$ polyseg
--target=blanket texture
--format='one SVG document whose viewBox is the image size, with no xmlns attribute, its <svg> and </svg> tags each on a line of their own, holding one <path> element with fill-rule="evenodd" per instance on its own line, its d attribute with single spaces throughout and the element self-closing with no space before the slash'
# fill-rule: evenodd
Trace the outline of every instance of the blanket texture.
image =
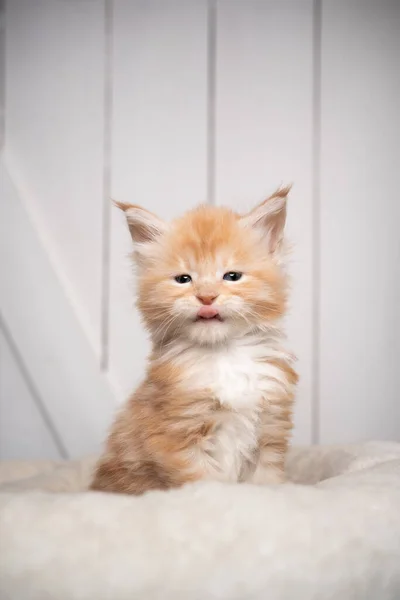
<svg viewBox="0 0 400 600">
<path fill-rule="evenodd" d="M 93 465 L 93 459 L 64 463 L 41 462 L 0 464 L 0 599 L 5 600 L 344 600 L 400 600 L 400 444 L 369 443 L 358 446 L 301 448 L 292 450 L 287 465 L 291 482 L 282 486 L 261 487 L 244 484 L 197 483 L 170 492 L 152 492 L 141 497 L 130 497 L 85 491 Z"/>
</svg>

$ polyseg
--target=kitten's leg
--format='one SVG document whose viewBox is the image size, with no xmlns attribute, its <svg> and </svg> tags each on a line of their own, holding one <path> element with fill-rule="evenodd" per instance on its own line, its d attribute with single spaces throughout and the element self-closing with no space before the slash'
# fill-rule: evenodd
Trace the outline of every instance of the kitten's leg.
<svg viewBox="0 0 400 600">
<path fill-rule="evenodd" d="M 149 460 L 138 457 L 138 461 L 124 460 L 122 451 L 119 455 L 107 455 L 101 459 L 96 469 L 90 490 L 138 495 L 151 490 L 163 490 L 178 487 L 202 478 L 202 473 L 195 469 L 186 458 L 186 452 L 181 450 L 175 451 L 167 445 L 161 461 Z"/>
<path fill-rule="evenodd" d="M 248 481 L 258 484 L 276 484 L 285 482 L 285 463 L 292 426 L 292 409 L 295 387 L 298 380 L 297 374 L 287 362 L 280 360 L 269 361 L 270 365 L 278 369 L 274 394 L 264 399 L 263 409 L 260 415 L 260 423 L 258 453 L 258 459 L 256 467 Z"/>
<path fill-rule="evenodd" d="M 206 434 L 207 426 L 200 421 L 197 427 L 183 420 L 177 422 L 177 428 L 171 431 L 171 427 L 161 426 L 156 429 L 153 422 L 153 432 L 149 426 L 144 428 L 146 435 L 147 453 L 143 447 L 143 440 L 139 442 L 140 436 L 131 434 L 132 420 L 124 418 L 123 413 L 117 421 L 108 441 L 108 450 L 98 463 L 90 489 L 100 491 L 140 495 L 148 490 L 174 488 L 204 478 L 202 464 L 196 461 L 196 449 Z M 126 427 L 129 435 L 124 435 Z M 152 448 L 150 453 L 147 448 Z"/>
<path fill-rule="evenodd" d="M 260 450 L 260 455 L 259 460 L 254 471 L 248 480 L 250 482 L 258 485 L 275 484 L 285 483 L 286 478 L 284 468 L 284 454 L 278 453 L 273 448 L 266 447 Z"/>
<path fill-rule="evenodd" d="M 285 461 L 288 448 L 290 433 L 292 428 L 291 411 L 291 397 L 287 397 L 278 399 L 274 402 L 269 401 L 266 405 L 260 419 L 259 445 L 258 450 L 259 454 L 257 463 L 255 469 L 247 480 L 256 484 L 276 484 L 285 482 Z"/>
<path fill-rule="evenodd" d="M 90 486 L 90 490 L 116 493 L 139 495 L 147 491 L 157 489 L 166 489 L 167 485 L 150 463 L 138 463 L 137 465 L 130 463 L 125 464 L 116 457 L 109 457 L 100 461 L 98 465 L 92 482 Z"/>
</svg>

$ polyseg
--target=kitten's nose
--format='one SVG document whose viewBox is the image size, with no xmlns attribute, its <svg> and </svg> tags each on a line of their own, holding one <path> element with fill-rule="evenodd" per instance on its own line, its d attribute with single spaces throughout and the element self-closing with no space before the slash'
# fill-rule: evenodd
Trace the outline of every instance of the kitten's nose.
<svg viewBox="0 0 400 600">
<path fill-rule="evenodd" d="M 204 295 L 198 295 L 197 298 L 203 305 L 210 305 L 215 301 L 218 296 Z"/>
</svg>

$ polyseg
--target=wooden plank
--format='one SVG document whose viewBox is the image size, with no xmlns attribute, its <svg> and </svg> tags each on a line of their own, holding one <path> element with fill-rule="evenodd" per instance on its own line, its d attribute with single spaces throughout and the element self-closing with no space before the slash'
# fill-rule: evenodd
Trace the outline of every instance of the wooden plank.
<svg viewBox="0 0 400 600">
<path fill-rule="evenodd" d="M 200 202 L 206 201 L 207 91 L 207 2 L 197 0 L 154 0 L 142 1 L 120 0 L 115 3 L 114 22 L 113 79 L 112 197 L 121 201 L 141 204 L 165 218 L 171 218 Z M 127 256 L 131 249 L 131 244 L 123 216 L 113 209 L 112 214 L 111 247 L 110 319 L 110 352 L 109 371 L 119 398 L 123 399 L 143 375 L 148 344 L 137 314 L 133 307 L 132 267 Z"/>
<path fill-rule="evenodd" d="M 4 334 L 0 328 L 0 460 L 31 459 L 47 459 L 58 460 L 62 457 L 35 403 L 35 399 L 30 390 Z"/>
<path fill-rule="evenodd" d="M 48 247 L 59 276 L 95 351 L 100 354 L 100 332 L 103 175 L 104 2 L 37 0 L 6 0 L 6 137 L 5 152 L 8 164 L 19 184 L 29 191 L 29 212 Z"/>
<path fill-rule="evenodd" d="M 308 443 L 311 439 L 311 410 L 313 347 L 312 340 L 312 218 L 312 134 L 313 2 L 308 0 L 257 1 L 249 0 L 241 2 L 222 1 L 218 3 L 217 20 L 216 119 L 216 198 L 218 203 L 227 204 L 242 212 L 264 197 L 282 183 L 295 182 L 289 207 L 288 235 L 295 247 L 291 261 L 291 273 L 293 280 L 292 306 L 287 325 L 289 343 L 299 357 L 299 371 L 301 376 L 295 417 L 296 425 L 294 437 L 296 442 Z"/>
<path fill-rule="evenodd" d="M 89 452 L 98 451 L 106 433 L 114 407 L 114 400 L 105 380 L 99 370 L 97 360 L 85 336 L 51 265 L 47 253 L 28 217 L 20 196 L 1 160 L 0 165 L 0 313 L 29 372 L 38 394 L 62 440 L 64 446 L 70 456 L 80 456 Z"/>
<path fill-rule="evenodd" d="M 392 0 L 324 0 L 322 14 L 322 32 L 321 251 L 321 441 L 326 442 L 346 442 L 372 438 L 400 440 L 400 311 L 400 240 L 398 229 L 400 214 L 396 178 L 400 163 L 400 122 L 399 117 L 400 95 L 400 3 Z"/>
</svg>

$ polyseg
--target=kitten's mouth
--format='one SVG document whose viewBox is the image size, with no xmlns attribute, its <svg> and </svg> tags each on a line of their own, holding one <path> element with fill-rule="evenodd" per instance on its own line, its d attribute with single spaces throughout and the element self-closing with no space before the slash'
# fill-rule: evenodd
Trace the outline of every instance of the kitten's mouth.
<svg viewBox="0 0 400 600">
<path fill-rule="evenodd" d="M 197 314 L 196 321 L 210 322 L 217 321 L 221 321 L 223 320 L 220 315 L 218 309 L 212 306 L 206 305 L 200 308 Z"/>
<path fill-rule="evenodd" d="M 204 322 L 210 322 L 217 321 L 221 322 L 223 321 L 222 317 L 218 314 L 211 317 L 197 316 L 195 320 L 197 322 L 201 321 Z"/>
</svg>

